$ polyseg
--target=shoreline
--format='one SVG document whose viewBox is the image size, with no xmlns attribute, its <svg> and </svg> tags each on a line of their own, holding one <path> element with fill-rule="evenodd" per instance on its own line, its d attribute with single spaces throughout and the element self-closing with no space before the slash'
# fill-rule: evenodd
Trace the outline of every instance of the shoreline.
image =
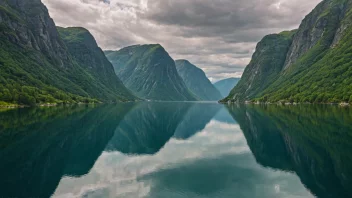
<svg viewBox="0 0 352 198">
<path fill-rule="evenodd" d="M 299 103 L 279 102 L 251 102 L 247 101 L 243 102 L 233 102 L 229 101 L 225 102 L 219 101 L 220 104 L 243 104 L 248 105 L 246 104 L 261 105 L 283 105 L 287 106 L 294 105 L 337 105 L 343 107 L 348 107 L 352 106 L 352 104 L 344 102 L 334 103 L 311 103 L 307 102 L 303 103 Z"/>
</svg>

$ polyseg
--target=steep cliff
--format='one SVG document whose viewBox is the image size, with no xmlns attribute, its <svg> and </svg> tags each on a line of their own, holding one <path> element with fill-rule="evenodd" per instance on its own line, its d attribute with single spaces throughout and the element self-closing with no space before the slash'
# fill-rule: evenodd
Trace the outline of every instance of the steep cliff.
<svg viewBox="0 0 352 198">
<path fill-rule="evenodd" d="M 133 99 L 135 98 L 132 94 L 123 84 L 114 73 L 114 69 L 112 65 L 106 57 L 104 53 L 98 46 L 94 38 L 89 31 L 83 28 L 78 27 L 68 28 L 64 28 L 58 27 L 59 34 L 67 46 L 70 53 L 75 61 L 91 75 L 96 79 L 95 83 L 99 90 L 96 97 L 105 98 L 125 100 Z M 91 85 L 91 92 L 95 93 L 94 92 L 95 87 Z"/>
<path fill-rule="evenodd" d="M 145 99 L 167 101 L 192 101 L 196 100 L 195 96 L 191 93 L 177 72 L 174 60 L 169 55 L 161 45 L 156 44 L 154 45 L 139 45 L 127 47 L 115 52 L 109 51 L 105 53 L 107 57 L 113 65 L 117 76 L 121 79 L 125 86 L 131 90 L 137 96 Z"/>
<path fill-rule="evenodd" d="M 266 102 L 286 101 L 287 102 L 313 102 L 317 103 L 338 102 L 352 102 L 352 61 L 351 57 L 352 47 L 352 41 L 351 37 L 352 31 L 352 2 L 347 0 L 324 0 L 308 15 L 307 15 L 294 35 L 288 50 L 279 64 L 271 64 L 271 66 L 277 67 L 279 71 L 275 72 L 274 75 L 261 75 L 260 78 L 264 79 L 264 82 L 270 82 L 265 86 L 252 85 L 256 81 L 254 77 L 266 64 L 259 63 L 255 70 L 251 63 L 245 70 L 242 81 L 224 101 L 258 100 Z M 256 89 L 258 92 L 251 92 L 250 89 Z M 258 59 L 253 56 L 252 63 Z M 262 49 L 258 44 L 257 52 Z M 239 85 L 244 84 L 243 88 Z M 276 54 L 269 55 L 273 57 Z"/>
<path fill-rule="evenodd" d="M 286 55 L 288 51 L 292 41 L 292 36 L 295 31 L 288 32 L 283 32 L 279 34 L 275 34 L 269 35 L 263 38 L 258 44 L 255 52 L 252 57 L 252 60 L 246 68 L 241 79 L 235 87 L 230 93 L 228 97 L 223 100 L 228 101 L 226 100 L 235 101 L 241 101 L 241 102 L 252 99 L 257 97 L 268 87 L 277 79 L 281 72 L 285 61 Z"/>
<path fill-rule="evenodd" d="M 51 19 L 45 6 L 38 0 L 27 1 L 23 0 L 8 0 L 0 2 L 0 74 L 0 101 L 33 105 L 37 103 L 58 102 L 79 102 L 120 100 L 122 97 L 115 97 L 118 93 L 113 97 L 106 97 L 98 82 L 101 80 L 94 76 L 88 71 L 74 60 L 60 36 L 52 19 Z"/>
<path fill-rule="evenodd" d="M 175 62 L 177 71 L 180 76 L 183 80 L 190 91 L 197 96 L 200 100 L 209 101 L 216 101 L 222 98 L 221 94 L 220 93 L 214 86 L 207 77 L 203 70 L 202 70 L 189 62 L 190 61 L 184 60 L 176 60 Z"/>
</svg>

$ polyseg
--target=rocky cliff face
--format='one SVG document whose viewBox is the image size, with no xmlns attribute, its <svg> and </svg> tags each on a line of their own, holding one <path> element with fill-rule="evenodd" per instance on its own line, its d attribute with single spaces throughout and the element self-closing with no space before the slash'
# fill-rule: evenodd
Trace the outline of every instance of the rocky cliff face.
<svg viewBox="0 0 352 198">
<path fill-rule="evenodd" d="M 184 60 L 176 60 L 175 62 L 177 71 L 180 76 L 183 80 L 190 91 L 197 96 L 200 100 L 209 101 L 216 101 L 222 98 L 221 94 L 220 93 L 214 86 L 207 77 L 203 70 L 202 70 L 189 62 L 190 61 Z"/>
<path fill-rule="evenodd" d="M 1 46 L 0 53 L 0 101 L 32 105 L 39 103 L 57 103 L 66 102 L 70 103 L 79 102 L 108 101 L 132 100 L 136 98 L 131 94 L 120 94 L 124 91 L 118 91 L 104 85 L 105 76 L 96 75 L 98 71 L 91 71 L 87 68 L 86 63 L 75 60 L 57 31 L 54 21 L 51 19 L 45 6 L 38 0 L 27 1 L 23 0 L 8 0 L 0 2 L 0 42 Z M 113 85 L 113 81 L 119 83 L 115 75 L 107 78 Z M 127 90 L 120 84 L 115 85 L 121 89 Z M 92 42 L 94 46 L 97 43 Z"/>
<path fill-rule="evenodd" d="M 56 30 L 55 23 L 49 16 L 47 8 L 42 4 L 40 0 L 24 1 L 26 0 L 9 0 L 1 3 L 0 21 L 3 28 L 7 29 L 1 33 L 6 36 L 8 40 L 24 47 L 29 47 L 39 51 L 50 58 L 53 64 L 58 64 L 63 67 L 69 67 L 71 64 L 69 55 L 64 44 Z"/>
<path fill-rule="evenodd" d="M 250 99 L 256 97 L 272 83 L 278 76 L 282 70 L 286 55 L 288 51 L 292 41 L 292 37 L 295 31 L 289 32 L 283 32 L 279 34 L 275 34 L 269 35 L 263 38 L 258 44 L 255 52 L 252 57 L 251 63 L 247 66 L 241 79 L 234 89 L 230 93 L 230 95 L 224 100 L 237 101 L 245 101 Z"/>
<path fill-rule="evenodd" d="M 268 45 L 263 46 L 259 43 L 251 62 L 247 67 L 239 84 L 224 101 L 242 101 L 249 100 L 253 101 L 274 102 L 280 101 L 285 102 L 305 102 L 320 103 L 343 102 L 352 102 L 352 87 L 350 86 L 352 82 L 352 71 L 350 70 L 352 63 L 350 56 L 352 48 L 352 41 L 351 37 L 352 33 L 352 2 L 348 0 L 324 0 L 303 20 L 299 28 L 295 33 L 291 41 L 287 45 L 288 50 L 275 51 L 276 45 L 269 46 L 270 50 L 265 56 L 273 58 L 273 61 L 261 61 L 262 55 L 260 52 L 264 51 Z M 270 66 L 269 72 L 259 72 L 262 71 L 267 71 Z M 275 67 L 275 71 L 270 71 Z M 257 63 L 255 67 L 253 63 Z"/>
<path fill-rule="evenodd" d="M 340 40 L 336 37 L 340 37 L 337 31 L 339 27 L 341 19 L 344 17 L 346 11 L 347 1 L 337 1 L 325 0 L 320 3 L 310 14 L 305 17 L 300 26 L 293 39 L 293 41 L 287 56 L 284 67 L 286 69 L 290 66 L 298 61 L 298 59 L 308 52 L 311 49 L 315 46 L 320 46 L 322 51 L 330 47 L 333 42 L 335 37 L 337 38 L 335 42 L 336 44 Z"/>
<path fill-rule="evenodd" d="M 107 57 L 113 65 L 117 76 L 123 81 L 124 85 L 132 91 L 136 95 L 142 98 L 151 100 L 172 101 L 188 101 L 197 100 L 193 94 L 189 90 L 177 72 L 174 60 L 169 55 L 161 45 L 139 45 L 127 47 L 115 52 L 106 52 Z"/>
</svg>

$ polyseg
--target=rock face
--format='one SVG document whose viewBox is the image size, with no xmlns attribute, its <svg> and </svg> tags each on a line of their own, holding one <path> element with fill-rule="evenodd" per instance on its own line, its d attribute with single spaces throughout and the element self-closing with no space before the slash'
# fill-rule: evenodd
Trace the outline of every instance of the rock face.
<svg viewBox="0 0 352 198">
<path fill-rule="evenodd" d="M 242 79 L 239 84 L 224 101 L 232 101 L 259 100 L 265 102 L 274 102 L 278 101 L 295 102 L 313 102 L 317 103 L 338 102 L 352 102 L 352 72 L 351 68 L 352 62 L 350 55 L 352 48 L 352 38 L 351 40 L 352 29 L 351 25 L 352 21 L 352 2 L 347 0 L 324 0 L 303 20 L 299 28 L 294 34 L 287 44 L 288 50 L 276 51 L 276 45 L 271 46 L 258 44 L 256 53 L 254 55 L 251 63 L 247 66 Z M 274 62 L 260 60 L 261 55 L 256 57 L 268 48 L 272 51 L 265 56 L 272 57 Z M 252 63 L 256 62 L 256 66 Z"/>
<path fill-rule="evenodd" d="M 240 78 L 230 78 L 222 80 L 221 80 L 215 83 L 214 84 L 215 88 L 217 88 L 220 92 L 223 98 L 227 97 L 230 93 L 231 90 L 237 85 L 240 80 Z"/>
<path fill-rule="evenodd" d="M 171 101 L 192 101 L 197 100 L 193 94 L 189 90 L 177 72 L 174 60 L 169 55 L 161 45 L 157 44 L 153 45 L 139 45 L 127 47 L 117 51 L 108 51 L 104 53 L 113 65 L 117 75 L 122 81 L 126 87 L 130 89 L 133 93 L 139 97 L 150 100 Z"/>
<path fill-rule="evenodd" d="M 241 79 L 236 86 L 231 92 L 229 96 L 224 100 L 240 101 L 244 101 L 249 100 L 256 97 L 264 90 L 275 80 L 276 80 L 282 69 L 285 59 L 287 53 L 291 44 L 294 31 L 290 32 L 283 32 L 279 34 L 275 34 L 269 35 L 263 38 L 258 44 L 255 52 L 250 63 L 246 68 Z"/>
<path fill-rule="evenodd" d="M 286 59 L 284 68 L 286 69 L 295 63 L 305 54 L 311 49 L 315 46 L 319 46 L 322 51 L 329 48 L 333 42 L 336 32 L 339 27 L 340 21 L 345 13 L 346 5 L 347 1 L 339 1 L 325 0 L 318 5 L 302 22 L 294 38 Z"/>
<path fill-rule="evenodd" d="M 196 95 L 200 100 L 207 101 L 216 101 L 222 98 L 222 97 L 220 93 L 214 86 L 206 76 L 206 75 L 203 70 L 202 70 L 189 62 L 190 61 L 184 60 L 176 60 L 175 62 L 178 73 L 185 83 L 186 85 L 192 93 Z"/>
<path fill-rule="evenodd" d="M 23 0 L 8 0 L 0 2 L 0 42 L 1 46 L 0 53 L 0 101 L 12 102 L 31 105 L 36 103 L 59 102 L 83 102 L 100 100 L 101 101 L 132 100 L 135 98 L 131 93 L 121 94 L 112 88 L 106 86 L 100 76 L 89 69 L 73 58 L 65 43 L 61 38 L 52 19 L 51 19 L 45 6 L 38 0 L 27 1 Z M 119 83 L 117 77 L 111 76 L 115 79 L 109 79 L 110 81 Z M 122 86 L 121 82 L 120 84 L 115 86 Z M 126 90 L 123 86 L 121 89 Z"/>
</svg>

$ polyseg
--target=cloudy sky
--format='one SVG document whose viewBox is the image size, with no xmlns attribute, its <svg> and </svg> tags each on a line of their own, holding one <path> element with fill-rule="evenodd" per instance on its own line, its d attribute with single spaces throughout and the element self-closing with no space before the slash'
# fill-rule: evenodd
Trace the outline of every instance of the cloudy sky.
<svg viewBox="0 0 352 198">
<path fill-rule="evenodd" d="M 209 78 L 214 81 L 229 77 L 237 77 L 241 76 L 245 66 L 249 63 L 251 56 L 254 51 L 256 43 L 264 36 L 271 33 L 277 33 L 284 30 L 297 29 L 302 19 L 322 0 L 199 0 L 42 0 L 49 10 L 51 16 L 59 26 L 79 26 L 87 28 L 95 37 L 101 48 L 113 50 L 136 44 L 158 43 L 164 46 L 174 59 L 187 59 L 204 70 Z"/>
</svg>

